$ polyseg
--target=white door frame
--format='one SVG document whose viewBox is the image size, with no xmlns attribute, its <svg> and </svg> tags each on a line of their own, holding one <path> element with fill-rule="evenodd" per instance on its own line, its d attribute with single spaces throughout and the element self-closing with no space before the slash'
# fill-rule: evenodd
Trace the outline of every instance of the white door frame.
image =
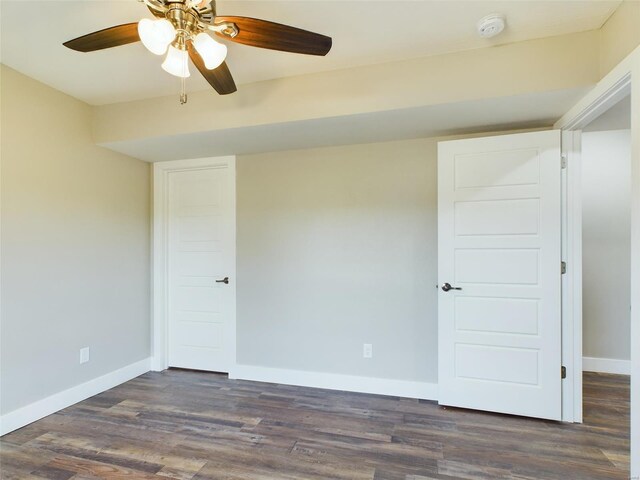
<svg viewBox="0 0 640 480">
<path fill-rule="evenodd" d="M 568 266 L 566 274 L 562 275 L 562 365 L 566 367 L 567 375 L 562 386 L 562 420 L 568 422 L 582 423 L 582 273 L 582 207 L 580 183 L 581 173 L 580 155 L 581 151 L 581 136 L 579 131 L 562 130 L 562 150 L 563 160 L 567 165 L 562 174 L 562 259 Z"/>
<path fill-rule="evenodd" d="M 232 199 L 233 218 L 232 223 L 232 235 L 234 248 L 236 243 L 236 217 L 235 213 L 236 185 L 236 157 L 232 156 L 217 157 L 158 162 L 153 164 L 153 224 L 152 247 L 153 262 L 152 277 L 152 318 L 151 333 L 152 361 L 151 366 L 153 371 L 161 371 L 168 368 L 168 321 L 167 317 L 168 287 L 167 257 L 168 253 L 167 209 L 168 174 L 177 171 L 191 171 L 218 167 L 224 164 L 228 165 L 231 175 L 232 181 L 230 186 Z M 230 348 L 230 370 L 236 366 L 236 263 L 234 258 L 229 276 L 232 280 L 228 286 L 232 291 L 232 304 L 230 326 L 232 340 Z"/>
<path fill-rule="evenodd" d="M 577 149 L 573 142 L 577 137 L 575 133 L 631 92 L 631 175 L 632 179 L 631 240 L 631 374 L 631 478 L 640 478 L 640 47 L 638 47 L 598 83 L 594 88 L 553 126 L 563 130 L 563 138 L 567 143 L 568 164 L 567 175 L 566 260 L 575 266 L 581 259 L 581 225 L 578 217 L 581 213 L 581 206 L 578 200 L 580 180 L 579 160 L 575 157 Z M 565 382 L 573 389 L 565 404 L 569 421 L 581 421 L 582 387 L 581 377 L 582 351 L 581 272 L 570 264 L 563 294 L 564 312 L 567 316 L 563 321 L 563 330 L 567 335 L 567 343 L 563 343 L 563 347 L 567 347 L 567 354 L 573 357 L 570 364 L 574 369 Z"/>
</svg>

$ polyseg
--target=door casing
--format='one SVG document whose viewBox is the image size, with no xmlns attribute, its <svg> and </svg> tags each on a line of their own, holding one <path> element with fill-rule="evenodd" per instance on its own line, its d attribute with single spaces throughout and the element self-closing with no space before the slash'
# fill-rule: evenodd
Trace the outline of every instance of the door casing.
<svg viewBox="0 0 640 480">
<path fill-rule="evenodd" d="M 630 474 L 631 478 L 640 478 L 640 307 L 639 303 L 640 299 L 640 48 L 639 46 L 610 72 L 583 98 L 553 126 L 563 130 L 563 139 L 567 139 L 567 147 L 576 137 L 582 128 L 616 103 L 627 94 L 631 93 L 631 189 L 632 193 L 631 234 L 631 345 L 631 459 Z M 563 302 L 569 310 L 565 310 L 566 316 L 563 320 L 563 331 L 570 335 L 574 346 L 572 365 L 581 365 L 581 347 L 582 329 L 581 296 L 576 294 L 580 289 L 576 279 L 572 288 L 564 288 L 563 293 Z M 571 416 L 563 419 L 569 421 L 581 421 L 581 413 L 578 409 L 582 402 L 581 369 L 575 368 L 572 376 L 565 381 L 565 386 L 572 382 L 571 402 L 567 402 L 566 409 L 572 409 Z M 567 242 L 566 251 L 569 261 L 579 253 L 580 247 L 575 244 L 581 241 L 581 235 L 571 229 L 569 220 L 582 211 L 569 208 L 567 212 Z M 572 175 L 579 171 L 571 168 L 573 162 L 579 163 L 578 150 L 574 145 L 572 158 L 571 149 L 568 150 L 568 171 L 567 198 L 575 197 L 579 182 Z M 573 275 L 579 273 L 572 270 L 569 263 L 568 274 Z M 565 322 L 572 330 L 564 330 Z"/>
<path fill-rule="evenodd" d="M 583 422 L 583 387 L 582 382 L 583 364 L 582 273 L 582 227 L 581 174 L 581 129 L 614 105 L 631 92 L 631 74 L 627 73 L 601 93 L 562 127 L 562 152 L 567 166 L 563 170 L 563 260 L 567 265 L 567 271 L 563 278 L 563 363 L 567 368 L 567 377 L 563 383 L 563 421 L 579 423 Z"/>
<path fill-rule="evenodd" d="M 236 239 L 236 157 L 232 156 L 218 157 L 157 162 L 153 166 L 153 209 L 152 260 L 153 268 L 151 278 L 152 303 L 151 307 L 152 317 L 151 334 L 152 358 L 151 367 L 153 371 L 161 371 L 168 368 L 168 330 L 169 326 L 167 317 L 168 285 L 167 260 L 168 256 L 167 206 L 168 178 L 169 173 L 179 171 L 192 171 L 204 169 L 217 168 L 224 166 L 228 168 L 233 180 L 229 185 L 232 204 L 232 243 L 235 249 Z M 236 363 L 236 282 L 232 280 L 228 286 L 231 290 L 232 300 L 232 305 L 229 322 L 231 345 L 229 345 L 230 354 L 229 367 L 231 372 L 235 367 Z M 229 277 L 235 281 L 236 276 L 235 250 L 233 254 L 232 268 L 229 272 Z"/>
</svg>

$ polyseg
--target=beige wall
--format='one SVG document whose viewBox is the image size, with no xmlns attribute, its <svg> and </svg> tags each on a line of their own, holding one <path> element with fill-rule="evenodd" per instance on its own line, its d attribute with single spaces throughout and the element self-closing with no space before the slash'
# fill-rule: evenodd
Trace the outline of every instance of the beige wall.
<svg viewBox="0 0 640 480">
<path fill-rule="evenodd" d="M 437 381 L 436 250 L 436 139 L 430 139 L 285 152 L 237 157 L 237 294 L 238 360 L 241 364 L 431 382 Z M 373 343 L 373 359 L 363 359 L 363 343 Z"/>
<path fill-rule="evenodd" d="M 612 130 L 584 132 L 582 138 L 581 174 L 583 211 L 583 353 L 587 357 L 629 360 L 630 356 L 630 314 L 631 300 L 630 296 L 631 228 L 631 141 L 630 130 Z"/>
<path fill-rule="evenodd" d="M 640 1 L 636 0 L 624 0 L 615 12 L 602 27 L 600 31 L 600 66 L 601 76 L 603 76 L 635 49 L 640 43 Z"/>
<path fill-rule="evenodd" d="M 89 106 L 3 66 L 1 73 L 1 234 L 2 314 L 0 327 L 1 341 L 1 413 L 6 413 L 149 356 L 149 164 L 94 146 L 90 136 L 91 110 Z M 79 365 L 79 348 L 91 347 L 91 361 L 85 365 Z"/>
</svg>

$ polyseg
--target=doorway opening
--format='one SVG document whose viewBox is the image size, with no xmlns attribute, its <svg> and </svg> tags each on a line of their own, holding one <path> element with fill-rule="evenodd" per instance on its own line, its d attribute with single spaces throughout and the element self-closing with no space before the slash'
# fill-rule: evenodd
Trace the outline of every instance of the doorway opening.
<svg viewBox="0 0 640 480">
<path fill-rule="evenodd" d="M 627 432 L 629 427 L 629 390 L 631 366 L 631 215 L 631 96 L 627 95 L 582 128 L 581 141 L 580 175 L 582 275 L 583 391 L 583 410 L 585 418 L 592 418 L 590 414 L 595 408 L 608 410 L 606 423 L 616 422 Z M 629 453 L 628 438 L 612 439 L 607 455 L 610 461 L 620 468 L 629 469 Z M 601 399 L 595 404 L 595 393 L 601 393 L 606 384 L 607 405 L 602 405 Z"/>
</svg>

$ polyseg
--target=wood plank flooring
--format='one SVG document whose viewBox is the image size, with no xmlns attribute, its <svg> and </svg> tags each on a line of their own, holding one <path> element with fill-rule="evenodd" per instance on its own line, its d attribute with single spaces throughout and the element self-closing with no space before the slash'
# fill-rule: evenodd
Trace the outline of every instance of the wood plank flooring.
<svg viewBox="0 0 640 480">
<path fill-rule="evenodd" d="M 0 477 L 5 480 L 90 480 L 101 479 L 210 480 L 327 479 L 382 480 L 489 479 L 550 480 L 629 479 L 629 377 L 585 373 L 585 424 L 575 425 L 441 407 L 433 402 L 226 379 L 223 375 L 187 371 L 171 370 L 161 373 L 149 373 L 7 435 L 0 440 Z"/>
</svg>

